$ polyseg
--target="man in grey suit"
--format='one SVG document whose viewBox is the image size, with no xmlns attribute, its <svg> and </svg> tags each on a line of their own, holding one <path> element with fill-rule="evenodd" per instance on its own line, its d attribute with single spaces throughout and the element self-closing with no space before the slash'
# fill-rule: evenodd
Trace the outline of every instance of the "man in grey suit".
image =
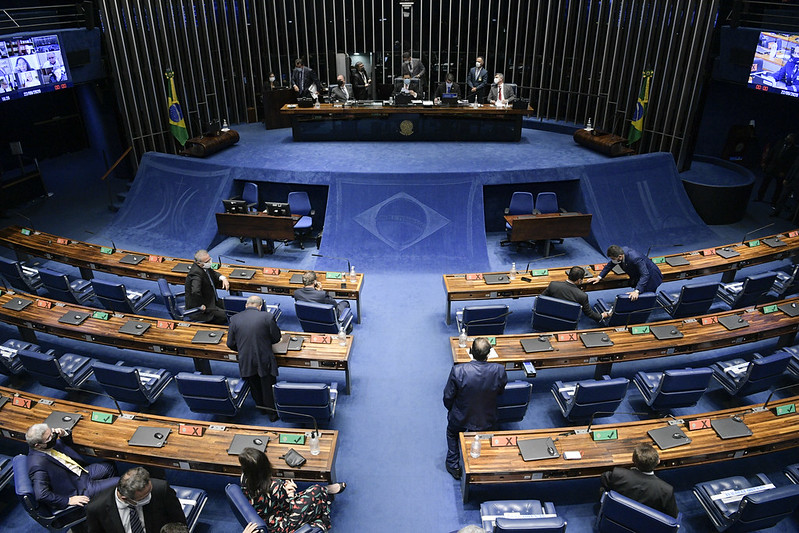
<svg viewBox="0 0 799 533">
<path fill-rule="evenodd" d="M 403 60 L 400 76 L 407 74 L 412 78 L 420 80 L 420 84 L 423 88 L 425 86 L 426 72 L 426 68 L 420 59 L 413 59 L 410 52 L 404 52 L 402 56 Z"/>
<path fill-rule="evenodd" d="M 485 68 L 485 64 L 482 57 L 477 57 L 475 66 L 470 69 L 467 78 L 467 99 L 471 102 L 484 103 L 489 85 L 488 72 Z"/>
<path fill-rule="evenodd" d="M 322 289 L 321 283 L 317 280 L 315 272 L 311 271 L 307 271 L 302 275 L 303 284 L 303 288 L 295 290 L 294 297 L 296 301 L 313 302 L 317 303 L 335 305 L 337 312 L 339 318 L 345 310 L 350 307 L 349 301 L 343 300 L 338 302 Z"/>
<path fill-rule="evenodd" d="M 567 277 L 567 281 L 552 281 L 548 286 L 540 295 L 546 296 L 568 301 L 575 302 L 581 305 L 585 315 L 598 322 L 610 315 L 609 311 L 602 314 L 598 313 L 591 308 L 588 297 L 585 293 L 577 284 L 583 281 L 585 274 L 585 269 L 579 266 L 574 266 L 569 271 Z"/>
<path fill-rule="evenodd" d="M 353 99 L 353 95 L 347 89 L 345 81 L 344 76 L 340 74 L 337 77 L 336 81 L 336 85 L 331 87 L 330 95 L 330 99 L 331 103 L 342 102 L 346 102 L 349 100 Z"/>
<path fill-rule="evenodd" d="M 517 99 L 513 87 L 504 84 L 504 75 L 501 73 L 496 73 L 490 91 L 488 98 L 489 104 L 506 103 L 510 103 Z"/>
</svg>

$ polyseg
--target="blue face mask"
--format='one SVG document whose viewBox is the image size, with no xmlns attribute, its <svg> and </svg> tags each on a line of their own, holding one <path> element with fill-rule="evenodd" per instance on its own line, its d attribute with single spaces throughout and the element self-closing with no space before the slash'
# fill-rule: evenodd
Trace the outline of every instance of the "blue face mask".
<svg viewBox="0 0 799 533">
<path fill-rule="evenodd" d="M 409 86 L 410 85 L 410 81 L 412 80 L 408 79 L 404 79 L 403 82 L 405 86 Z"/>
</svg>

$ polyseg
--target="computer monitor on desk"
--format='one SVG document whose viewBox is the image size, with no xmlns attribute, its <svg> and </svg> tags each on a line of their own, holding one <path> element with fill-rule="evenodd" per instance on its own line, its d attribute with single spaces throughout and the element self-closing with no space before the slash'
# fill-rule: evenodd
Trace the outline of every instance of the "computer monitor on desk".
<svg viewBox="0 0 799 533">
<path fill-rule="evenodd" d="M 282 217 L 290 216 L 290 208 L 288 203 L 270 202 L 265 202 L 265 210 L 269 216 L 275 216 L 284 216 Z"/>
<path fill-rule="evenodd" d="M 226 213 L 242 213 L 242 214 L 247 212 L 247 201 L 240 199 L 223 199 L 222 201 Z"/>
<path fill-rule="evenodd" d="M 458 93 L 443 93 L 441 97 L 441 107 L 456 107 L 458 104 Z"/>
</svg>

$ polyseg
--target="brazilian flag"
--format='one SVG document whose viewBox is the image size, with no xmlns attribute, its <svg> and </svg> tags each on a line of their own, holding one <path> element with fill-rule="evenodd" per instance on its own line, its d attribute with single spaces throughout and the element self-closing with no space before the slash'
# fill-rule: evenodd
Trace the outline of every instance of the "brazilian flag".
<svg viewBox="0 0 799 533">
<path fill-rule="evenodd" d="M 643 78 L 637 102 L 628 137 L 628 145 L 631 145 L 639 140 L 642 136 L 644 116 L 649 100 L 651 82 L 653 75 L 653 70 L 645 70 L 643 73 Z"/>
<path fill-rule="evenodd" d="M 168 102 L 168 111 L 170 130 L 179 143 L 184 146 L 189 136 L 186 126 L 183 113 L 177 97 L 174 79 L 174 72 L 168 69 L 165 74 L 169 83 Z"/>
</svg>

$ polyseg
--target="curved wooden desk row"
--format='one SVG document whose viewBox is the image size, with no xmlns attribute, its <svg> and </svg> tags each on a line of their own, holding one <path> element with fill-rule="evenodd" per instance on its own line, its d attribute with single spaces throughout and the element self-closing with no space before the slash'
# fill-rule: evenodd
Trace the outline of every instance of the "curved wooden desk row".
<svg viewBox="0 0 799 533">
<path fill-rule="evenodd" d="M 197 369 L 210 374 L 209 360 L 233 362 L 237 361 L 237 354 L 226 347 L 227 326 L 180 322 L 169 320 L 107 312 L 103 310 L 66 303 L 20 292 L 8 291 L 0 286 L 0 321 L 17 326 L 22 337 L 29 342 L 36 342 L 35 331 L 62 337 L 141 351 L 194 358 Z M 314 368 L 343 371 L 345 375 L 345 393 L 349 395 L 350 375 L 348 362 L 354 337 L 347 336 L 346 345 L 342 347 L 334 337 L 330 343 L 311 343 L 311 333 L 283 332 L 288 335 L 303 338 L 302 349 L 275 356 L 279 366 L 298 368 Z M 220 341 L 216 344 L 198 344 L 191 341 L 199 331 L 215 331 Z M 135 335 L 119 332 L 120 328 L 131 320 L 148 328 L 141 335 Z M 59 320 L 75 312 L 91 315 L 78 325 L 68 324 Z M 8 302 L 19 298 L 33 302 L 19 312 L 5 307 Z M 108 314 L 108 319 L 104 320 L 90 316 L 96 312 Z"/>
<path fill-rule="evenodd" d="M 9 226 L 0 230 L 0 244 L 15 251 L 19 260 L 25 260 L 29 256 L 40 257 L 78 267 L 84 279 L 91 279 L 95 270 L 116 275 L 155 281 L 161 277 L 174 284 L 185 284 L 186 273 L 172 271 L 179 265 L 191 266 L 192 260 L 150 255 L 146 253 L 116 250 L 111 253 L 104 253 L 100 250 L 112 251 L 110 242 L 107 247 L 64 238 L 18 226 Z M 229 278 L 231 292 L 249 292 L 290 296 L 303 285 L 289 282 L 294 274 L 303 274 L 305 270 L 281 269 L 276 274 L 266 273 L 272 267 L 222 264 L 218 271 Z M 327 279 L 326 272 L 317 272 L 318 279 L 322 282 L 323 289 L 330 292 L 335 298 L 355 300 L 357 309 L 357 322 L 361 319 L 360 295 L 363 282 L 363 274 L 357 274 L 357 282 L 351 283 L 345 275 L 338 279 Z M 230 278 L 230 274 L 235 269 L 255 270 L 254 276 L 250 280 Z M 137 264 L 121 264 L 120 260 L 130 254 L 144 259 Z"/>
<path fill-rule="evenodd" d="M 671 267 L 667 262 L 658 263 L 664 282 L 691 278 L 718 273 L 724 273 L 722 280 L 726 282 L 734 279 L 736 271 L 745 267 L 787 258 L 799 254 L 799 231 L 795 230 L 787 233 L 773 235 L 768 238 L 778 238 L 785 246 L 772 247 L 764 243 L 767 238 L 749 241 L 745 244 L 738 243 L 710 249 L 663 256 L 662 258 L 679 257 L 689 261 L 687 265 Z M 507 284 L 488 285 L 483 279 L 466 279 L 483 274 L 444 274 L 443 279 L 447 297 L 446 320 L 450 325 L 451 303 L 455 301 L 486 300 L 494 299 L 528 297 L 540 294 L 553 280 L 566 281 L 568 270 L 574 265 L 566 267 L 544 269 L 531 266 L 534 276 L 529 273 L 519 273 L 516 279 Z M 620 275 L 611 273 L 599 283 L 582 286 L 586 290 L 601 290 L 628 287 L 629 278 L 626 274 Z M 716 253 L 720 249 L 728 249 L 741 255 L 725 259 Z M 600 272 L 592 270 L 595 265 L 581 265 L 588 268 L 588 273 L 595 275 Z M 526 277 L 532 281 L 523 281 L 521 277 Z M 658 262 L 661 258 L 652 259 Z"/>
<path fill-rule="evenodd" d="M 552 437 L 560 457 L 524 462 L 516 445 L 495 447 L 484 438 L 480 457 L 475 459 L 468 454 L 476 432 L 460 433 L 461 458 L 464 466 L 462 479 L 463 501 L 468 501 L 469 486 L 479 484 L 524 483 L 535 481 L 594 477 L 617 466 L 632 467 L 632 452 L 637 445 L 647 443 L 654 444 L 647 431 L 670 425 L 664 418 L 624 423 L 593 425 L 591 430 L 617 430 L 618 439 L 594 441 L 590 433 L 574 434 L 574 428 L 560 428 L 512 431 L 497 431 L 490 434 L 506 445 L 508 441 Z M 661 459 L 660 469 L 664 469 L 716 462 L 791 448 L 799 446 L 799 418 L 795 412 L 778 417 L 773 407 L 797 403 L 799 395 L 781 400 L 771 400 L 768 411 L 752 412 L 757 406 L 748 406 L 694 415 L 685 418 L 674 426 L 682 430 L 691 443 L 659 451 Z M 744 422 L 752 432 L 752 436 L 722 440 L 706 421 L 698 424 L 705 429 L 690 430 L 689 423 L 693 420 L 728 418 L 743 413 Z M 564 460 L 562 454 L 566 451 L 580 451 L 582 458 L 577 460 Z"/>
<path fill-rule="evenodd" d="M 305 481 L 335 481 L 334 465 L 337 446 L 338 432 L 333 430 L 320 430 L 320 455 L 311 456 L 307 437 L 305 444 L 279 444 L 279 434 L 301 437 L 307 433 L 305 429 L 252 426 L 233 424 L 217 424 L 201 421 L 171 418 L 149 414 L 123 413 L 137 419 L 121 418 L 116 410 L 51 398 L 46 398 L 0 386 L 0 396 L 30 400 L 30 408 L 16 405 L 10 400 L 0 410 L 0 433 L 3 437 L 24 441 L 26 430 L 33 424 L 42 422 L 54 411 L 82 414 L 82 417 L 72 430 L 75 447 L 84 456 L 95 457 L 174 469 L 225 475 L 240 476 L 240 466 L 236 455 L 226 453 L 235 434 L 268 436 L 266 452 L 275 470 L 274 476 Z M 151 447 L 129 446 L 127 442 L 139 426 L 171 427 L 164 447 Z M 301 468 L 291 469 L 281 458 L 290 448 L 294 448 L 308 460 Z M 92 412 L 114 415 L 113 425 L 92 421 Z M 201 433 L 201 437 L 181 433 L 181 425 L 192 426 L 184 429 L 184 433 Z"/>
<path fill-rule="evenodd" d="M 791 345 L 799 327 L 799 316 L 792 317 L 780 310 L 776 310 L 767 314 L 762 311 L 786 304 L 799 308 L 799 298 L 792 298 L 747 309 L 740 309 L 690 318 L 648 323 L 641 325 L 649 327 L 667 326 L 682 334 L 681 338 L 659 340 L 650 332 L 635 335 L 634 325 L 627 328 L 601 328 L 585 330 L 495 336 L 496 341 L 495 350 L 499 357 L 489 360 L 504 364 L 508 370 L 521 369 L 523 361 L 532 361 L 535 369 L 590 365 L 597 364 L 597 377 L 609 373 L 613 362 L 636 360 L 702 351 L 762 340 L 780 336 L 779 346 Z M 595 348 L 586 348 L 581 339 L 581 334 L 603 332 L 614 345 Z M 449 337 L 454 364 L 468 362 L 470 357 L 467 351 L 472 339 L 468 341 L 466 349 L 458 346 L 458 337 Z M 551 351 L 526 353 L 521 342 L 526 339 L 538 339 L 544 337 L 552 347 Z M 740 316 L 750 325 L 730 331 L 717 320 L 727 316 Z"/>
</svg>

